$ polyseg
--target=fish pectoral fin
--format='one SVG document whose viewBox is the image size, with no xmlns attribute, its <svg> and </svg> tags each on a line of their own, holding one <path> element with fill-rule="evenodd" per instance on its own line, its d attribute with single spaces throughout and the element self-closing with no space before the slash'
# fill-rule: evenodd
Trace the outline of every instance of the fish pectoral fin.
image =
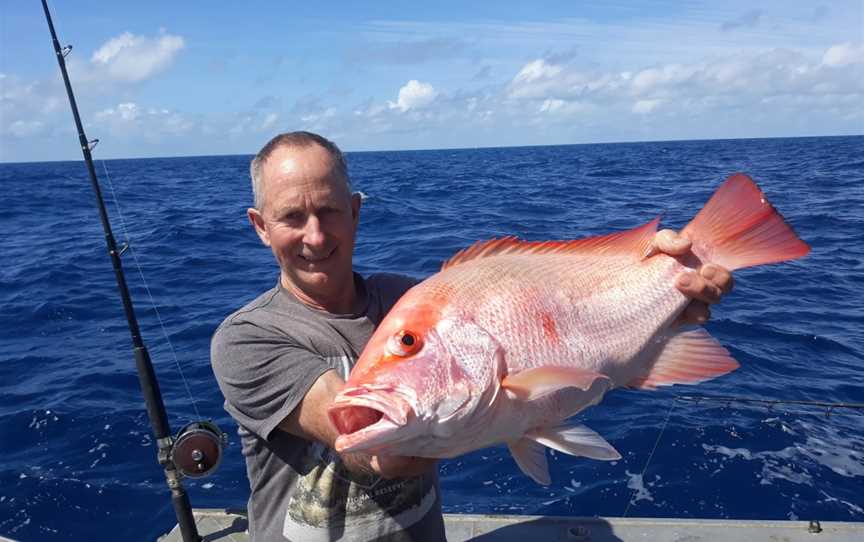
<svg viewBox="0 0 864 542">
<path fill-rule="evenodd" d="M 677 384 L 696 384 L 728 373 L 738 368 L 739 364 L 722 345 L 717 342 L 705 329 L 683 330 L 672 336 L 662 347 L 648 374 L 627 382 L 629 387 L 641 389 L 654 389 L 658 386 Z"/>
<path fill-rule="evenodd" d="M 516 374 L 506 376 L 501 383 L 502 388 L 510 391 L 520 400 L 533 400 L 563 389 L 575 387 L 584 391 L 590 390 L 595 381 L 600 380 L 608 382 L 609 388 L 612 384 L 611 380 L 605 375 L 592 371 L 573 367 L 553 366 L 547 366 L 524 370 Z"/>
<path fill-rule="evenodd" d="M 523 439 L 531 439 L 535 442 L 567 454 L 577 456 L 582 456 L 598 460 L 617 460 L 621 458 L 619 452 L 600 435 L 586 426 L 579 424 L 573 425 L 559 425 L 536 429 L 528 432 Z"/>
<path fill-rule="evenodd" d="M 541 485 L 549 485 L 551 481 L 544 447 L 536 442 L 528 438 L 522 438 L 517 441 L 509 443 L 508 447 L 516 463 L 525 474 Z"/>
</svg>

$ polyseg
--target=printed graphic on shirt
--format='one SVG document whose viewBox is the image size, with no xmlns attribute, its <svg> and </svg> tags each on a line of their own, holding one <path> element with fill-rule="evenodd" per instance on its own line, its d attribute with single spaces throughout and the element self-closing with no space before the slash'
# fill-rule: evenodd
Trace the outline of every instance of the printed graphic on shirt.
<svg viewBox="0 0 864 542">
<path fill-rule="evenodd" d="M 387 480 L 375 475 L 353 473 L 346 468 L 336 453 L 321 445 L 308 446 L 308 452 L 302 461 L 297 484 L 287 506 L 283 534 L 290 539 L 295 540 L 315 538 L 314 534 L 330 532 L 348 527 L 357 528 L 368 528 L 381 535 L 402 528 L 421 519 L 428 511 L 435 500 L 434 489 L 421 478 Z"/>
</svg>

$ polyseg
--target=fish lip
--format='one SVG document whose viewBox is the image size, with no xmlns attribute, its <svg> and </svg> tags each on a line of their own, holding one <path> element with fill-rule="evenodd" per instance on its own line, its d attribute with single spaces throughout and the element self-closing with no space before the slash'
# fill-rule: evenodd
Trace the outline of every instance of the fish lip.
<svg viewBox="0 0 864 542">
<path fill-rule="evenodd" d="M 335 444 L 337 452 L 349 452 L 367 450 L 377 446 L 401 440 L 405 437 L 394 435 L 395 431 L 408 424 L 415 411 L 404 391 L 385 385 L 366 385 L 343 389 L 334 399 L 327 412 L 332 423 L 340 433 Z M 356 407 L 366 408 L 381 413 L 380 418 L 370 424 L 348 433 L 343 433 L 339 413 L 342 410 Z"/>
<path fill-rule="evenodd" d="M 414 408 L 404 392 L 395 387 L 387 385 L 362 385 L 343 389 L 337 395 L 328 409 L 328 414 L 335 424 L 336 415 L 340 410 L 353 407 L 365 407 L 380 412 L 384 418 L 399 426 L 405 425 L 408 421 L 409 415 L 414 414 Z"/>
<path fill-rule="evenodd" d="M 375 423 L 349 434 L 342 434 L 337 437 L 334 444 L 335 450 L 339 453 L 366 452 L 374 453 L 383 446 L 390 445 L 404 440 L 409 437 L 404 435 L 400 435 L 396 432 L 400 427 L 384 416 Z"/>
<path fill-rule="evenodd" d="M 407 414 L 406 410 L 393 402 L 387 400 L 379 394 L 367 394 L 365 395 L 337 397 L 329 408 L 329 412 L 337 412 L 342 409 L 353 407 L 365 407 L 379 412 L 394 423 L 401 426 L 407 424 Z"/>
</svg>

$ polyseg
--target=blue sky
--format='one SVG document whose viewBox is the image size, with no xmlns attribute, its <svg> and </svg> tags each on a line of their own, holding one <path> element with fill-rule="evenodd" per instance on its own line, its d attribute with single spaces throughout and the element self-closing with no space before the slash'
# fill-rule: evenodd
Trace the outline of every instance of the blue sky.
<svg viewBox="0 0 864 542">
<path fill-rule="evenodd" d="M 120 2 L 55 0 L 50 4 L 61 42 L 75 45 L 67 61 L 87 134 L 102 139 L 97 153 L 105 158 L 253 153 L 277 132 L 301 129 L 318 131 L 349 151 L 685 139 L 864 134 L 864 1 L 718 1 L 402 2 Z M 76 135 L 39 2 L 9 1 L 0 7 L 0 161 L 80 159 Z"/>
</svg>

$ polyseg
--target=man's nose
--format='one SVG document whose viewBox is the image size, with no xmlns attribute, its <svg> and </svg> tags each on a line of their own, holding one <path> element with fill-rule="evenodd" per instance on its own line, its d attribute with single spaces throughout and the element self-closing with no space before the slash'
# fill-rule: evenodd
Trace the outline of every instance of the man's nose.
<svg viewBox="0 0 864 542">
<path fill-rule="evenodd" d="M 323 245 L 325 238 L 321 222 L 316 215 L 310 215 L 306 221 L 303 240 L 304 244 L 311 246 L 318 246 Z"/>
</svg>

